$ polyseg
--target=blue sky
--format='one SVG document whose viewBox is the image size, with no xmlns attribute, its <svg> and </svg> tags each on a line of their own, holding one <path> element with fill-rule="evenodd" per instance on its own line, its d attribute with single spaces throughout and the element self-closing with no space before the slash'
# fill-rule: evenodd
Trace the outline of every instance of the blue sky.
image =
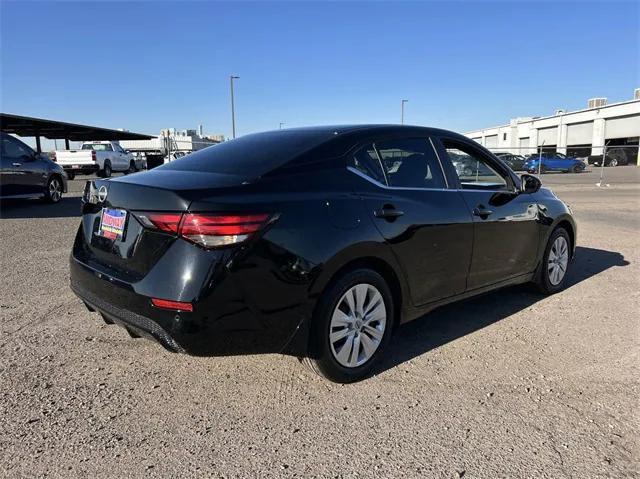
<svg viewBox="0 0 640 479">
<path fill-rule="evenodd" d="M 511 117 L 552 114 L 556 108 L 576 109 L 585 107 L 588 97 L 604 96 L 615 102 L 632 98 L 634 88 L 640 87 L 639 3 L 466 2 L 288 3 L 128 2 L 42 3 L 1 1 L 1 111 L 157 134 L 164 127 L 193 128 L 203 122 L 206 132 L 230 135 L 229 74 L 236 74 L 237 134 L 278 128 L 279 121 L 290 127 L 317 124 L 370 123 L 397 123 L 400 119 L 400 99 L 407 98 L 406 123 L 436 126 L 462 131 L 503 123 Z"/>
</svg>

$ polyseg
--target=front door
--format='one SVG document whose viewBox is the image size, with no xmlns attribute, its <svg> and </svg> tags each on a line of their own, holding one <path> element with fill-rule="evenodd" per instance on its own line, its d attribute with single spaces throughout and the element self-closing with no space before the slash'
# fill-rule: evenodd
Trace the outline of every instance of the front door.
<svg viewBox="0 0 640 479">
<path fill-rule="evenodd" d="M 402 138 L 376 142 L 363 148 L 354 155 L 352 166 L 360 173 L 375 180 L 368 184 L 364 182 L 358 192 L 366 204 L 375 225 L 389 244 L 403 269 L 409 285 L 412 301 L 415 305 L 421 305 L 464 292 L 471 259 L 473 226 L 471 218 L 463 199 L 456 189 L 449 187 L 440 163 L 428 138 Z"/>
<path fill-rule="evenodd" d="M 32 150 L 28 146 L 9 135 L 2 135 L 2 143 L 1 147 L 2 161 L 2 188 L 4 196 L 17 195 L 25 195 L 38 194 L 43 191 L 43 186 L 42 169 L 39 161 Z"/>
<path fill-rule="evenodd" d="M 459 139 L 441 138 L 440 152 L 449 159 L 466 159 L 466 163 L 478 165 L 472 172 L 456 170 L 461 194 L 473 218 L 474 230 L 473 253 L 467 288 L 471 290 L 497 283 L 501 281 L 535 271 L 540 232 L 538 224 L 538 208 L 531 195 L 519 194 L 507 169 L 489 154 L 472 143 Z"/>
</svg>

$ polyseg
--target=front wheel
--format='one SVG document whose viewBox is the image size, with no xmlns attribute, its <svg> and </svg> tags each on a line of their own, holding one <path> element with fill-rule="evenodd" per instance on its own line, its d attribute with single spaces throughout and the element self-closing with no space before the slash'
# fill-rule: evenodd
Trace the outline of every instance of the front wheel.
<svg viewBox="0 0 640 479">
<path fill-rule="evenodd" d="M 578 165 L 574 165 L 571 171 L 574 173 L 580 173 L 582 170 L 582 168 Z"/>
<path fill-rule="evenodd" d="M 394 307 L 391 291 L 384 278 L 375 271 L 367 269 L 357 269 L 343 276 L 325 291 L 321 297 L 314 315 L 311 333 L 311 358 L 305 358 L 304 362 L 315 372 L 334 382 L 347 383 L 360 380 L 368 376 L 382 356 L 385 348 L 389 341 L 393 327 Z"/>
<path fill-rule="evenodd" d="M 566 283 L 566 275 L 569 265 L 571 255 L 570 246 L 570 239 L 567 231 L 563 227 L 559 227 L 554 230 L 549 239 L 541 262 L 538 268 L 534 282 L 539 290 L 545 294 L 553 294 L 563 289 Z"/>
<path fill-rule="evenodd" d="M 52 176 L 49 180 L 46 187 L 45 194 L 44 198 L 46 202 L 51 203 L 57 203 L 61 200 L 63 191 L 62 182 L 58 176 Z"/>
</svg>

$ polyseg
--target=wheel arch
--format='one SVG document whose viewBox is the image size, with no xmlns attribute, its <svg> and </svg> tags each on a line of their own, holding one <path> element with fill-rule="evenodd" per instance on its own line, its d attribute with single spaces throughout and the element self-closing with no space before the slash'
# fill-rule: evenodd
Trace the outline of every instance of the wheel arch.
<svg viewBox="0 0 640 479">
<path fill-rule="evenodd" d="M 394 319 L 393 317 L 394 329 L 400 322 L 403 307 L 406 303 L 407 293 L 406 287 L 400 270 L 393 260 L 387 256 L 368 254 L 332 264 L 328 271 L 314 283 L 311 295 L 317 298 L 340 278 L 349 272 L 358 269 L 369 269 L 374 271 L 381 275 L 388 285 L 391 291 L 394 305 Z M 318 301 L 314 308 L 314 316 Z"/>
</svg>

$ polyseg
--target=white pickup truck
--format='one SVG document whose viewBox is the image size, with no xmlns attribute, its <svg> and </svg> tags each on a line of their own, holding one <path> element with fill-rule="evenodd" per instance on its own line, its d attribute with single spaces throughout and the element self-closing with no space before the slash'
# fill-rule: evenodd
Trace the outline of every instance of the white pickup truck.
<svg viewBox="0 0 640 479">
<path fill-rule="evenodd" d="M 67 150 L 55 151 L 54 155 L 54 159 L 65 171 L 70 179 L 74 178 L 76 174 L 86 174 L 97 173 L 99 176 L 107 178 L 111 176 L 112 172 L 119 172 L 132 173 L 141 169 L 141 165 L 132 154 L 126 151 L 120 146 L 118 142 L 110 141 L 96 141 L 92 142 L 84 142 L 80 150 Z"/>
</svg>

